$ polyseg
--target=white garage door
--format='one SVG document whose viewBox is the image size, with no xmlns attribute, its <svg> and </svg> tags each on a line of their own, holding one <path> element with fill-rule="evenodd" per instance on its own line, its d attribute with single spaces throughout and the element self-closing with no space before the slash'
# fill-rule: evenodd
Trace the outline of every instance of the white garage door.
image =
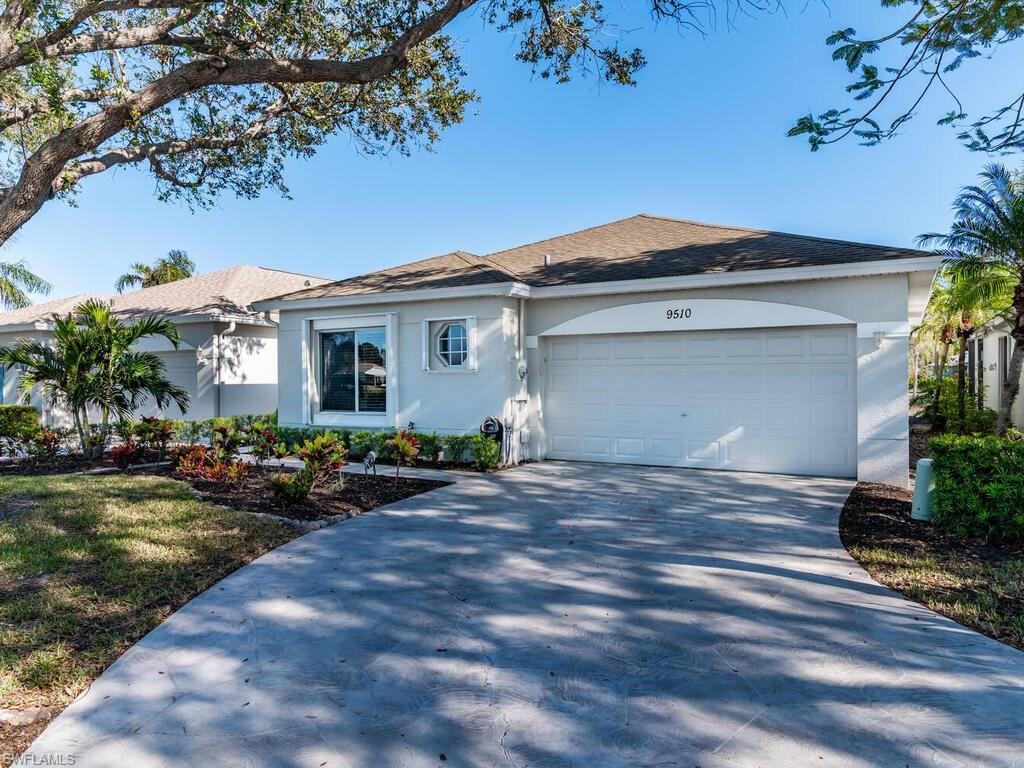
<svg viewBox="0 0 1024 768">
<path fill-rule="evenodd" d="M 546 373 L 544 411 L 549 458 L 559 459 L 833 476 L 856 475 L 855 335 L 852 326 L 748 331 L 696 332 L 553 337 L 546 341 Z"/>
</svg>

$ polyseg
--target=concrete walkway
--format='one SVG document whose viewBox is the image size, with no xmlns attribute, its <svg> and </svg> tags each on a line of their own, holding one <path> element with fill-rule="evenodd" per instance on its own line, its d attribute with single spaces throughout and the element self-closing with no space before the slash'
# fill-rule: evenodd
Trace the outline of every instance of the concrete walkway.
<svg viewBox="0 0 1024 768">
<path fill-rule="evenodd" d="M 244 568 L 186 606 L 124 655 L 38 739 L 24 763 L 87 766 L 289 766 L 369 768 L 463 766 L 659 767 L 934 766 L 1024 766 L 1024 655 L 931 613 L 874 583 L 845 553 L 836 534 L 837 515 L 852 483 L 772 476 L 548 463 L 475 478 L 302 537 Z"/>
</svg>

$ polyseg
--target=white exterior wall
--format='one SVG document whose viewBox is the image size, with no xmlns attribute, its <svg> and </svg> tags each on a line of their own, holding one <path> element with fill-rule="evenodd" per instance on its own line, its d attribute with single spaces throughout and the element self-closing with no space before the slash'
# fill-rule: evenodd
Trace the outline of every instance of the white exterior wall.
<svg viewBox="0 0 1024 768">
<path fill-rule="evenodd" d="M 543 458 L 545 449 L 542 385 L 544 378 L 545 333 L 559 325 L 603 309 L 653 302 L 726 299 L 787 305 L 798 314 L 806 309 L 840 317 L 838 322 L 855 327 L 857 342 L 857 475 L 861 481 L 908 485 L 909 439 L 908 364 L 908 278 L 907 274 L 625 294 L 531 299 L 525 301 L 526 388 L 520 384 L 517 334 L 518 300 L 511 298 L 469 298 L 281 311 L 279 334 L 279 419 L 282 424 L 305 425 L 318 423 L 310 409 L 309 372 L 313 351 L 311 325 L 316 318 L 378 318 L 370 324 L 389 324 L 389 405 L 387 414 L 380 419 L 354 414 L 334 423 L 339 426 L 362 428 L 403 427 L 413 421 L 417 429 L 442 432 L 475 431 L 486 416 L 504 416 L 515 458 Z M 476 318 L 478 369 L 467 373 L 427 372 L 423 365 L 423 323 L 426 319 L 470 317 Z M 770 328 L 780 324 L 769 304 L 766 312 L 736 327 Z"/>
<path fill-rule="evenodd" d="M 277 343 L 275 327 L 238 324 L 230 334 L 224 333 L 229 327 L 227 323 L 197 322 L 177 325 L 182 347 L 175 352 L 165 341 L 158 339 L 143 340 L 139 348 L 159 355 L 165 362 L 168 378 L 189 393 L 192 403 L 184 415 L 175 403 L 161 410 L 151 400 L 135 411 L 135 416 L 157 416 L 198 420 L 216 417 L 270 412 L 277 407 Z M 71 417 L 64 408 L 43 405 L 38 393 L 34 393 L 31 404 L 40 409 L 45 424 L 70 427 Z M 47 331 L 0 333 L 0 346 L 8 346 L 23 338 L 49 339 L 51 334 Z M 18 403 L 18 376 L 15 372 L 6 372 L 3 388 L 3 403 Z"/>
<path fill-rule="evenodd" d="M 908 276 L 894 275 L 715 288 L 566 298 L 530 299 L 527 314 L 527 339 L 537 337 L 536 346 L 528 351 L 530 406 L 530 456 L 542 459 L 545 446 L 541 392 L 544 377 L 545 331 L 575 318 L 606 308 L 655 301 L 703 299 L 728 299 L 778 303 L 819 310 L 848 318 L 857 326 L 858 480 L 904 486 L 908 484 L 909 445 L 908 350 Z M 764 317 L 748 327 L 773 327 L 770 310 Z M 884 331 L 886 336 L 879 347 L 874 332 Z"/>
<path fill-rule="evenodd" d="M 1008 329 L 996 327 L 988 330 L 980 336 L 984 343 L 982 358 L 983 388 L 984 403 L 986 407 L 998 411 L 1002 400 L 1002 389 L 999 379 L 999 339 L 1005 337 L 1007 341 L 1007 365 L 1013 349 L 1013 339 L 1009 336 Z M 1024 374 L 1022 374 L 1022 388 L 1014 403 L 1011 415 L 1011 422 L 1019 428 L 1024 428 Z"/>
<path fill-rule="evenodd" d="M 278 333 L 278 406 L 280 423 L 295 426 L 326 423 L 315 413 L 310 413 L 310 395 L 304 388 L 313 384 L 310 366 L 316 353 L 312 323 L 316 320 L 334 319 L 359 325 L 361 317 L 370 325 L 388 323 L 388 392 L 387 414 L 356 414 L 334 417 L 333 425 L 349 428 L 403 428 L 413 421 L 417 430 L 445 433 L 476 431 L 485 417 L 508 418 L 516 385 L 516 300 L 507 298 L 488 297 L 416 302 L 388 305 L 370 305 L 281 311 Z M 424 322 L 440 318 L 475 318 L 476 371 L 424 371 L 423 350 Z"/>
<path fill-rule="evenodd" d="M 34 390 L 28 403 L 40 411 L 42 423 L 51 426 L 71 426 L 70 416 L 62 409 L 49 407 L 43 401 L 38 390 Z M 17 371 L 13 370 L 4 371 L 3 394 L 3 404 L 26 404 L 21 398 L 18 387 L 20 378 Z M 39 341 L 44 341 L 50 337 L 47 331 L 38 331 L 7 332 L 0 332 L 0 347 L 14 346 L 20 339 L 31 339 Z"/>
<path fill-rule="evenodd" d="M 278 356 L 276 328 L 238 325 L 232 333 L 226 334 L 227 326 L 222 324 L 217 327 L 219 358 L 219 416 L 227 416 L 266 413 L 277 408 L 277 360 Z"/>
</svg>

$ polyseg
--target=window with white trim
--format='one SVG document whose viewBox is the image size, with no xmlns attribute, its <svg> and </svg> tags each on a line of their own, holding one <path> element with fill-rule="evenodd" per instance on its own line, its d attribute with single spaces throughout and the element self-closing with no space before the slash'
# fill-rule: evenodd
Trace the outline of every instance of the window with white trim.
<svg viewBox="0 0 1024 768">
<path fill-rule="evenodd" d="M 441 329 L 437 336 L 437 355 L 445 366 L 452 368 L 464 367 L 467 362 L 469 354 L 469 339 L 465 321 L 451 321 L 443 324 Z"/>
<path fill-rule="evenodd" d="M 425 370 L 437 373 L 461 373 L 474 372 L 476 368 L 476 316 L 463 316 L 423 320 L 423 362 Z"/>
<path fill-rule="evenodd" d="M 321 412 L 371 413 L 384 413 L 387 409 L 387 367 L 386 330 L 381 327 L 324 331 L 319 332 L 319 395 Z"/>
</svg>

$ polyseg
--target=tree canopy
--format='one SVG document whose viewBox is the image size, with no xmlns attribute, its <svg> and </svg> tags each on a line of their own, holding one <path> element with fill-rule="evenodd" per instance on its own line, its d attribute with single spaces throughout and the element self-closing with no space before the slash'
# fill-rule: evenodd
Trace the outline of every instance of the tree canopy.
<svg viewBox="0 0 1024 768">
<path fill-rule="evenodd" d="M 114 284 L 116 289 L 120 294 L 127 288 L 137 286 L 141 288 L 146 288 L 169 283 L 190 277 L 195 273 L 195 263 L 188 257 L 187 252 L 180 250 L 170 250 L 166 256 L 158 259 L 151 265 L 140 262 L 132 263 L 129 271 L 121 275 Z"/>
<path fill-rule="evenodd" d="M 25 307 L 31 304 L 28 293 L 48 294 L 52 288 L 51 284 L 31 271 L 28 265 L 23 261 L 17 262 L 0 262 L 0 310 L 5 310 Z"/>
<path fill-rule="evenodd" d="M 897 9 L 902 18 L 888 33 L 862 38 L 852 26 L 835 31 L 826 41 L 833 49 L 832 59 L 843 63 L 857 77 L 846 89 L 852 103 L 801 117 L 790 131 L 790 136 L 807 136 L 813 151 L 852 136 L 871 146 L 897 135 L 916 114 L 930 91 L 941 91 L 950 105 L 938 118 L 938 124 L 957 127 L 960 140 L 972 151 L 1005 152 L 1024 150 L 1024 89 L 1019 72 L 1005 72 L 1006 100 L 980 115 L 969 115 L 951 75 L 968 62 L 993 56 L 1000 47 L 1016 41 L 1024 34 L 1024 0 L 881 0 L 882 7 Z"/>
<path fill-rule="evenodd" d="M 3 0 L 0 20 L 0 245 L 52 198 L 72 196 L 83 179 L 123 165 L 143 164 L 155 176 L 158 197 L 206 207 L 224 190 L 249 198 L 269 187 L 287 193 L 281 169 L 287 157 L 308 157 L 332 134 L 346 134 L 360 152 L 408 151 L 431 146 L 444 128 L 460 121 L 476 95 L 463 84 L 464 71 L 455 42 L 446 30 L 455 19 L 475 9 L 483 23 L 517 37 L 515 56 L 543 78 L 565 81 L 581 71 L 619 84 L 631 84 L 645 60 L 641 51 L 620 46 L 620 33 L 599 0 L 217 0 Z M 649 0 L 653 18 L 691 25 L 716 7 L 767 9 L 775 0 Z"/>
</svg>

